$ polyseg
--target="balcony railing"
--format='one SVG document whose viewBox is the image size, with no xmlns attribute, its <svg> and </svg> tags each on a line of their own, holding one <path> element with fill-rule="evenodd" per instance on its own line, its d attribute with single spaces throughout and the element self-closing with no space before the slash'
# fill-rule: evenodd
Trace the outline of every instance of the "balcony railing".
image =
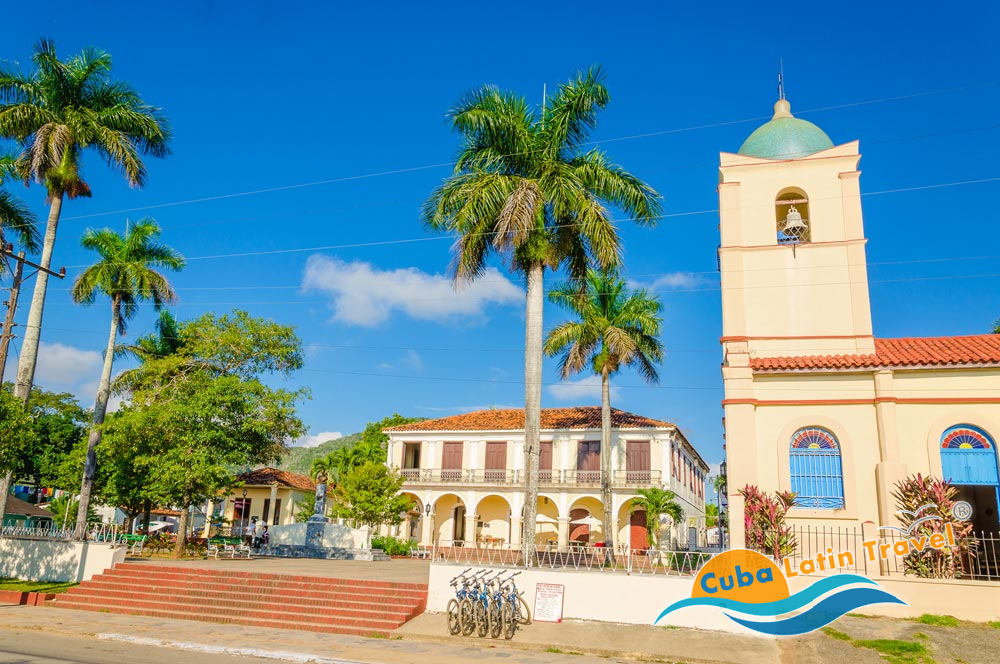
<svg viewBox="0 0 1000 664">
<path fill-rule="evenodd" d="M 524 474 L 522 470 L 419 469 L 406 468 L 399 470 L 406 482 L 419 483 L 493 484 L 495 485 L 520 484 L 524 482 Z M 539 485 L 544 486 L 600 486 L 602 473 L 598 470 L 571 470 L 539 470 Z M 613 487 L 660 485 L 662 472 L 646 470 L 642 471 L 620 470 L 613 473 Z"/>
</svg>

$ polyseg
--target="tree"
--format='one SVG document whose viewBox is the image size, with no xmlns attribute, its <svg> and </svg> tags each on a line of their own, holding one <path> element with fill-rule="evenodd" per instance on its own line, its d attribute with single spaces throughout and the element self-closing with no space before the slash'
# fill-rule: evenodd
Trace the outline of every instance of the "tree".
<svg viewBox="0 0 1000 664">
<path fill-rule="evenodd" d="M 537 505 L 540 428 L 544 271 L 565 265 L 573 278 L 583 278 L 590 263 L 609 269 L 619 265 L 621 251 L 617 231 L 607 204 L 615 206 L 641 225 L 653 226 L 660 212 L 660 197 L 651 187 L 609 160 L 603 152 L 584 148 L 609 97 L 600 68 L 594 67 L 561 85 L 537 113 L 522 97 L 487 85 L 464 96 L 448 113 L 453 129 L 461 135 L 459 154 L 453 174 L 433 192 L 424 205 L 421 218 L 427 227 L 458 234 L 453 265 L 456 283 L 467 283 L 485 274 L 488 259 L 495 253 L 505 258 L 512 269 L 526 276 L 525 423 L 525 504 L 522 540 L 526 557 L 534 540 Z"/>
<path fill-rule="evenodd" d="M 164 304 L 176 301 L 176 294 L 167 279 L 154 268 L 162 268 L 177 271 L 183 267 L 184 259 L 171 247 L 155 242 L 161 232 L 159 226 L 152 219 L 144 219 L 130 226 L 124 237 L 111 229 L 87 230 L 81 240 L 82 247 L 98 252 L 100 260 L 80 273 L 73 284 L 72 295 L 75 302 L 87 305 L 93 304 L 99 292 L 106 295 L 111 301 L 111 326 L 96 398 L 88 444 L 87 457 L 80 494 L 79 522 L 84 524 L 97 468 L 96 449 L 102 438 L 101 427 L 104 422 L 110 393 L 112 368 L 118 334 L 125 334 L 128 321 L 137 313 L 139 302 L 151 300 L 158 311 Z"/>
<path fill-rule="evenodd" d="M 84 437 L 87 414 L 71 393 L 53 393 L 33 386 L 29 409 L 33 422 L 33 437 L 25 453 L 21 476 L 26 479 L 31 478 L 36 485 L 66 490 L 75 490 L 80 480 L 80 472 L 70 475 L 66 472 L 68 467 L 67 460 Z"/>
<path fill-rule="evenodd" d="M 131 393 L 130 403 L 105 424 L 105 437 L 115 446 L 141 440 L 149 451 L 135 458 L 135 472 L 149 478 L 148 492 L 164 503 L 179 507 L 182 513 L 174 555 L 183 555 L 189 507 L 233 486 L 235 468 L 274 462 L 285 451 L 287 442 L 302 435 L 306 429 L 295 413 L 295 405 L 307 392 L 271 388 L 261 380 L 271 374 L 288 376 L 302 365 L 301 342 L 291 328 L 238 311 L 230 315 L 207 314 L 179 326 L 180 345 L 174 354 L 149 360 L 142 367 L 143 379 Z"/>
<path fill-rule="evenodd" d="M 26 449 L 29 445 L 33 436 L 33 432 L 31 420 L 22 403 L 6 390 L 0 388 L 0 473 L 7 474 L 21 471 Z M 2 515 L 0 515 L 0 525 L 2 525 Z"/>
<path fill-rule="evenodd" d="M 992 333 L 995 334 L 1000 334 L 1000 319 L 996 319 L 998 320 L 994 321 L 993 326 Z"/>
<path fill-rule="evenodd" d="M 633 512 L 643 508 L 646 513 L 647 541 L 651 547 L 659 548 L 660 523 L 660 516 L 665 515 L 671 518 L 674 524 L 681 523 L 684 517 L 683 509 L 680 504 L 676 502 L 676 494 L 670 490 L 654 487 L 646 489 L 638 489 L 640 496 L 634 499 L 632 504 Z"/>
<path fill-rule="evenodd" d="M 4 183 L 19 177 L 19 173 L 16 158 L 12 155 L 5 153 L 0 153 L 0 247 L 16 242 L 23 249 L 30 252 L 38 252 L 40 238 L 36 225 L 36 218 L 29 208 L 21 201 L 3 188 Z M 0 262 L 0 274 L 2 274 L 4 264 Z"/>
<path fill-rule="evenodd" d="M 616 275 L 589 270 L 582 291 L 579 285 L 570 283 L 559 285 L 549 293 L 549 300 L 576 315 L 576 320 L 565 321 L 550 331 L 543 350 L 549 355 L 560 355 L 560 374 L 565 379 L 588 368 L 601 377 L 602 392 L 601 488 L 604 507 L 603 522 L 606 552 L 614 552 L 611 515 L 612 493 L 611 446 L 612 414 L 610 400 L 610 378 L 625 367 L 635 367 L 648 384 L 655 384 L 659 379 L 656 364 L 662 361 L 664 350 L 659 338 L 662 320 L 660 301 L 644 290 L 628 290 L 624 280 Z"/>
<path fill-rule="evenodd" d="M 713 528 L 718 524 L 719 508 L 718 504 L 706 503 L 705 507 L 706 523 L 706 528 Z"/>
<path fill-rule="evenodd" d="M 44 186 L 50 207 L 40 260 L 43 269 L 50 268 L 62 206 L 65 198 L 91 197 L 91 190 L 81 173 L 83 153 L 88 149 L 96 152 L 111 166 L 121 172 L 131 187 L 143 187 L 147 173 L 142 156 L 164 157 L 169 154 L 169 125 L 159 110 L 147 104 L 129 84 L 111 79 L 112 60 L 109 54 L 91 47 L 64 61 L 58 58 L 54 42 L 42 38 L 36 43 L 32 60 L 35 69 L 27 74 L 7 65 L 0 65 L 0 136 L 17 140 L 22 146 L 18 169 L 26 183 L 32 180 Z M 34 375 L 48 276 L 44 270 L 37 274 L 18 366 L 15 393 L 24 402 L 28 401 Z"/>
<path fill-rule="evenodd" d="M 180 347 L 181 343 L 179 328 L 179 323 L 168 309 L 161 309 L 154 327 L 154 332 L 137 338 L 135 344 L 119 344 L 115 350 L 115 359 L 129 357 L 138 360 L 141 364 L 154 359 L 163 358 L 176 353 Z M 126 392 L 134 388 L 142 378 L 142 372 L 141 367 L 126 370 L 120 373 L 115 379 L 112 385 L 113 392 L 121 393 Z"/>
<path fill-rule="evenodd" d="M 382 524 L 395 525 L 402 521 L 401 515 L 412 509 L 412 500 L 398 493 L 404 481 L 400 474 L 377 462 L 368 462 L 353 469 L 344 476 L 336 486 L 334 496 L 342 515 L 347 518 L 356 520 L 373 528 Z"/>
</svg>

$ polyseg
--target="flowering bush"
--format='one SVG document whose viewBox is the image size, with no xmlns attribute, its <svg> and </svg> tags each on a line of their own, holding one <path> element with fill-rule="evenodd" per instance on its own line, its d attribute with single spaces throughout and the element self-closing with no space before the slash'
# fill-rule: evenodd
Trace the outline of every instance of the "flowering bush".
<svg viewBox="0 0 1000 664">
<path fill-rule="evenodd" d="M 796 494 L 789 492 L 777 492 L 772 496 L 752 485 L 747 485 L 738 492 L 744 499 L 745 543 L 746 548 L 760 552 L 770 556 L 779 564 L 783 558 L 795 552 L 797 542 L 790 526 L 785 524 L 786 512 L 794 505 Z"/>
<path fill-rule="evenodd" d="M 892 494 L 898 510 L 905 511 L 897 514 L 904 530 L 908 529 L 913 522 L 920 518 L 933 515 L 942 517 L 918 524 L 908 536 L 917 538 L 945 532 L 946 525 L 951 523 L 957 547 L 937 549 L 927 547 L 919 552 L 914 552 L 904 557 L 904 574 L 927 578 L 960 578 L 962 574 L 962 558 L 975 557 L 975 543 L 969 537 L 973 524 L 955 518 L 952 511 L 958 491 L 946 481 L 918 474 L 901 479 L 896 485 Z M 927 504 L 934 504 L 935 508 L 918 511 Z"/>
</svg>

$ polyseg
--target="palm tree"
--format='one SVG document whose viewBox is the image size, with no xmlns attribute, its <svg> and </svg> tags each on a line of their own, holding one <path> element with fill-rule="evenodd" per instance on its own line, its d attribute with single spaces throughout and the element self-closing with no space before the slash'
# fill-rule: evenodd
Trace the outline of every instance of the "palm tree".
<svg viewBox="0 0 1000 664">
<path fill-rule="evenodd" d="M 162 309 L 154 325 L 154 332 L 137 338 L 135 344 L 117 344 L 114 354 L 115 359 L 129 357 L 139 360 L 140 366 L 124 371 L 117 376 L 112 384 L 112 390 L 118 394 L 133 391 L 142 381 L 144 377 L 143 365 L 152 360 L 164 358 L 176 354 L 181 346 L 180 330 L 178 320 L 166 309 Z"/>
<path fill-rule="evenodd" d="M 522 540 L 526 557 L 534 540 L 538 488 L 544 284 L 544 270 L 566 266 L 573 278 L 583 278 L 590 263 L 609 269 L 619 264 L 621 253 L 619 238 L 608 204 L 620 209 L 641 225 L 652 226 L 660 214 L 660 197 L 651 187 L 609 160 L 603 152 L 584 148 L 609 97 L 600 67 L 577 74 L 547 99 L 539 114 L 522 97 L 487 85 L 464 96 L 447 114 L 462 140 L 453 174 L 436 189 L 423 206 L 422 219 L 427 227 L 457 234 L 453 270 L 456 283 L 466 283 L 483 275 L 489 258 L 496 253 L 526 277 L 525 420 L 525 502 Z"/>
<path fill-rule="evenodd" d="M 74 302 L 91 305 L 100 292 L 111 300 L 111 326 L 95 403 L 81 492 L 78 523 L 85 522 L 96 471 L 96 448 L 101 439 L 101 427 L 104 421 L 110 393 L 111 376 L 117 336 L 126 332 L 126 323 L 135 315 L 140 301 L 151 300 L 158 311 L 164 304 L 176 301 L 176 295 L 171 285 L 164 276 L 153 268 L 164 268 L 176 271 L 183 267 L 184 259 L 171 247 L 156 242 L 161 228 L 151 219 L 144 219 L 131 226 L 124 237 L 109 229 L 96 230 L 88 229 L 81 239 L 82 247 L 98 252 L 100 260 L 86 269 L 76 278 L 72 291 Z"/>
<path fill-rule="evenodd" d="M 611 441 L 612 415 L 610 400 L 610 378 L 626 366 L 636 368 L 649 385 L 659 381 L 656 364 L 663 360 L 664 349 L 659 339 L 662 307 L 657 298 L 644 290 L 628 290 L 624 280 L 614 274 L 589 270 L 582 289 L 575 283 L 560 284 L 549 293 L 549 300 L 575 314 L 576 320 L 565 321 L 551 330 L 545 342 L 544 350 L 549 356 L 560 355 L 560 372 L 563 379 L 589 368 L 601 377 L 602 393 L 601 487 L 604 507 L 603 523 L 606 551 L 610 554 L 614 549 L 611 515 L 612 496 Z"/>
<path fill-rule="evenodd" d="M 38 252 L 40 237 L 37 230 L 35 216 L 25 204 L 2 187 L 7 180 L 20 179 L 16 158 L 12 155 L 0 152 L 0 248 L 16 241 L 20 248 L 30 252 Z M 0 263 L 0 274 L 3 270 L 3 263 Z"/>
<path fill-rule="evenodd" d="M 131 187 L 143 187 L 147 175 L 142 156 L 162 157 L 168 155 L 169 127 L 159 110 L 146 104 L 128 83 L 111 80 L 112 56 L 100 50 L 89 48 L 63 62 L 57 56 L 54 42 L 43 39 L 36 44 L 32 58 L 34 69 L 29 75 L 6 65 L 0 65 L 0 136 L 16 139 L 22 146 L 19 169 L 26 183 L 33 180 L 45 186 L 50 207 L 40 260 L 46 271 L 50 266 L 62 205 L 65 198 L 90 197 L 91 190 L 81 173 L 82 154 L 87 148 L 95 151 L 111 166 L 118 169 Z M 48 277 L 42 269 L 37 274 L 20 356 L 14 393 L 27 404 L 33 380 Z"/>
<path fill-rule="evenodd" d="M 676 495 L 672 490 L 654 487 L 637 491 L 641 496 L 633 499 L 633 512 L 643 508 L 646 513 L 647 541 L 651 547 L 658 548 L 660 527 L 660 515 L 666 515 L 676 524 L 682 522 L 684 515 L 681 505 L 675 501 Z"/>
</svg>

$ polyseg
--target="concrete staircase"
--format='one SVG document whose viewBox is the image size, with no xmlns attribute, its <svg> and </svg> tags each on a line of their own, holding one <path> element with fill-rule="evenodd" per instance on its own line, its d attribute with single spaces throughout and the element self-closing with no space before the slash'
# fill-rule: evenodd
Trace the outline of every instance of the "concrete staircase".
<svg viewBox="0 0 1000 664">
<path fill-rule="evenodd" d="M 123 563 L 58 596 L 49 606 L 102 612 L 253 626 L 369 636 L 383 636 L 424 611 L 427 599 L 427 585 L 367 580 L 296 576 L 238 571 Z"/>
</svg>

